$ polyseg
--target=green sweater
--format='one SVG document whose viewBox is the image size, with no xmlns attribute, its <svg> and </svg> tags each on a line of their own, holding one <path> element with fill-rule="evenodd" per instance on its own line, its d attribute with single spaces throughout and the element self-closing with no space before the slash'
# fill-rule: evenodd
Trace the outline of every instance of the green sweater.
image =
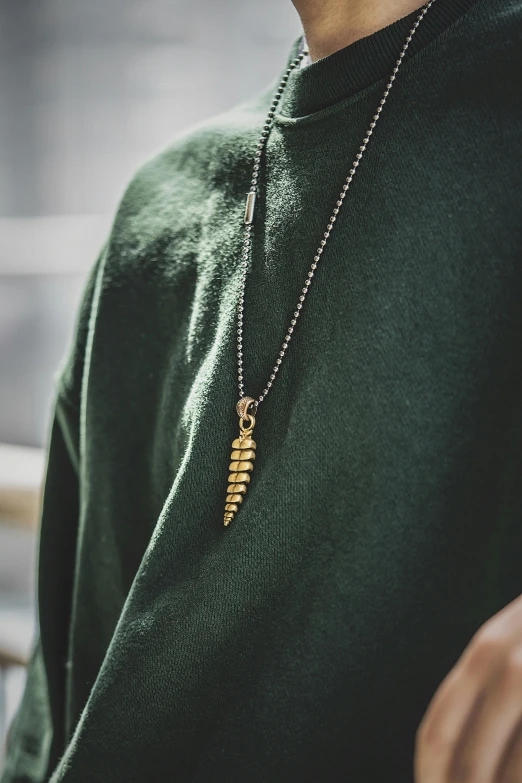
<svg viewBox="0 0 522 783">
<path fill-rule="evenodd" d="M 522 133 L 522 0 L 437 0 L 417 32 L 321 261 L 276 383 L 260 409 L 256 426 L 257 460 L 246 500 L 229 528 L 222 527 L 231 442 L 237 433 L 235 323 L 244 208 L 253 154 L 274 88 L 186 134 L 139 171 L 127 191 L 85 294 L 72 351 L 59 379 L 42 518 L 39 578 L 40 632 L 2 783 L 151 783 L 266 783 L 273 781 L 411 782 L 415 731 L 430 698 L 479 625 L 522 591 Z M 413 18 L 409 17 L 291 75 L 267 148 L 246 295 L 244 344 L 247 393 L 258 396 L 268 378 L 316 247 Z"/>
</svg>

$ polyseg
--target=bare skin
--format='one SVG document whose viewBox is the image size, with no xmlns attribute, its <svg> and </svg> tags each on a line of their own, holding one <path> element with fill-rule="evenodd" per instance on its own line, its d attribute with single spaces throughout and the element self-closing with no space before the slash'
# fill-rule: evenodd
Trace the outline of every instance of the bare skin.
<svg viewBox="0 0 522 783">
<path fill-rule="evenodd" d="M 519 597 L 485 624 L 476 634 L 453 669 L 436 692 L 418 731 L 415 765 L 416 783 L 517 783 L 522 780 L 522 598 Z"/>
<path fill-rule="evenodd" d="M 417 732 L 414 766 L 416 783 L 522 783 L 522 595 L 487 622 L 475 635 L 452 670 L 437 690 Z M 312 61 L 323 58 L 384 27 L 420 8 L 424 4 L 416 0 L 293 0 L 302 22 Z"/>
<path fill-rule="evenodd" d="M 344 47 L 389 25 L 421 7 L 424 3 L 418 0 L 292 0 L 301 19 L 312 61 L 325 57 Z"/>
</svg>

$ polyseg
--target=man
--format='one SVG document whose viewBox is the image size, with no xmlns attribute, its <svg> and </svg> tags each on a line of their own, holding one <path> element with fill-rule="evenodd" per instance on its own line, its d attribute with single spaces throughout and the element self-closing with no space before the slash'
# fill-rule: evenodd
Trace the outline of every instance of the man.
<svg viewBox="0 0 522 783">
<path fill-rule="evenodd" d="M 415 0 L 297 0 L 312 63 L 296 41 L 280 81 L 258 97 L 187 134 L 142 169 L 129 187 L 87 289 L 72 352 L 59 381 L 42 519 L 39 588 L 41 634 L 14 729 L 3 783 L 91 783 L 95 781 L 352 781 L 507 783 L 522 780 L 522 414 L 521 114 L 522 4 L 519 0 L 438 0 L 423 10 Z M 236 378 L 243 401 L 236 419 Z"/>
</svg>

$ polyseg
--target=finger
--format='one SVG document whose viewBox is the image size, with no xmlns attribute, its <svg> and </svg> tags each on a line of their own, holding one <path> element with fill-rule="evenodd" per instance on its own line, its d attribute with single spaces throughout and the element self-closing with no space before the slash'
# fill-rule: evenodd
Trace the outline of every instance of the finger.
<svg viewBox="0 0 522 783">
<path fill-rule="evenodd" d="M 503 628 L 512 630 L 515 629 L 519 637 L 522 631 L 522 627 L 519 620 L 522 618 L 522 596 L 518 596 L 497 613 L 488 623 L 499 623 Z"/>
<path fill-rule="evenodd" d="M 437 691 L 419 728 L 417 735 L 415 759 L 415 775 L 416 783 L 447 783 L 450 769 L 459 740 L 472 714 L 480 693 L 479 682 L 465 670 L 457 667 L 450 672 Z"/>
<path fill-rule="evenodd" d="M 511 738 L 522 716 L 522 648 L 511 653 L 496 675 L 491 678 L 480 698 L 480 704 L 466 728 L 456 748 L 454 758 L 450 769 L 449 780 L 468 780 L 474 783 L 495 783 L 501 762 Z"/>
<path fill-rule="evenodd" d="M 521 720 L 511 738 L 496 777 L 495 783 L 519 783 L 522 779 L 522 720 Z"/>
</svg>

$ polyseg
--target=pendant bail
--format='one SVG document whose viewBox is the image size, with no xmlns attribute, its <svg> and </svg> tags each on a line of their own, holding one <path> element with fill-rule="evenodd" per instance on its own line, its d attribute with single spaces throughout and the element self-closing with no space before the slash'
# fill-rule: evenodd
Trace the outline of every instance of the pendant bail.
<svg viewBox="0 0 522 783">
<path fill-rule="evenodd" d="M 239 400 L 236 406 L 236 410 L 239 417 L 244 420 L 248 420 L 250 416 L 249 411 L 249 407 L 253 405 L 254 406 L 253 415 L 257 413 L 258 401 L 250 397 L 246 396 Z"/>
</svg>

